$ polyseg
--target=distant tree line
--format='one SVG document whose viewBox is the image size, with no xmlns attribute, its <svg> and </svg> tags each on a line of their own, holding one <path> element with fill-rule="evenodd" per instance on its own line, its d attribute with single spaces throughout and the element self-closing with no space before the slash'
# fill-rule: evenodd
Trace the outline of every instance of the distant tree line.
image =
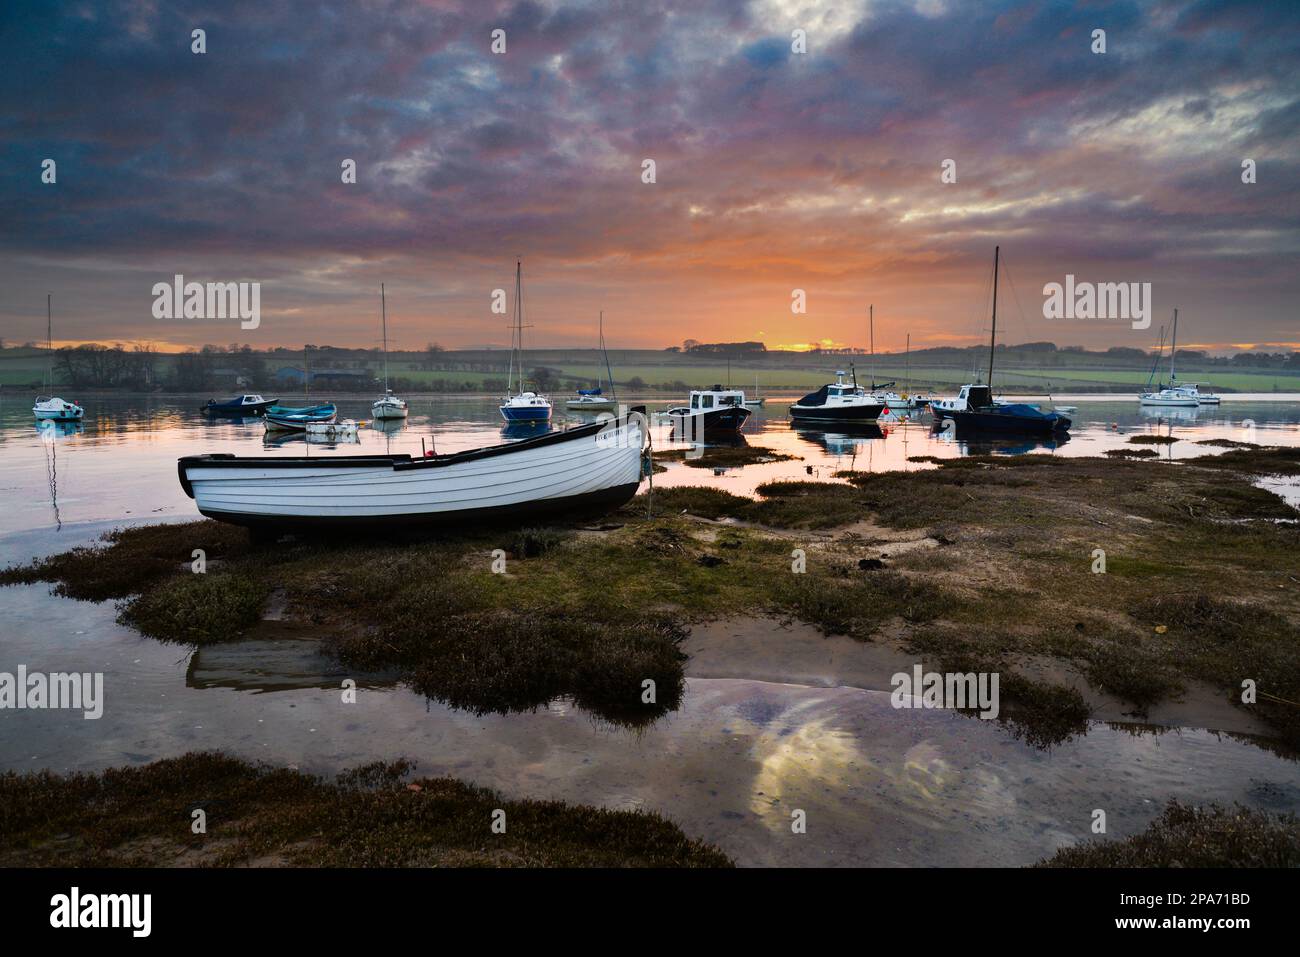
<svg viewBox="0 0 1300 957">
<path fill-rule="evenodd" d="M 135 345 L 129 348 L 119 344 L 108 346 L 97 344 L 83 344 L 78 346 L 59 348 L 55 354 L 55 379 L 72 386 L 94 388 L 117 388 L 140 391 L 149 391 L 156 387 L 157 351 L 146 345 Z"/>
</svg>

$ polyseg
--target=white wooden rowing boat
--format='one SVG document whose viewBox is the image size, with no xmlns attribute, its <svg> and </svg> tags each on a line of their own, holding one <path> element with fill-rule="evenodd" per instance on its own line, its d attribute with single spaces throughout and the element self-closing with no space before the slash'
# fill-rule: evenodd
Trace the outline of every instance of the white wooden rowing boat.
<svg viewBox="0 0 1300 957">
<path fill-rule="evenodd" d="M 238 457 L 226 454 L 187 456 L 177 462 L 182 487 L 195 501 L 201 513 L 211 518 L 254 528 L 271 527 L 407 526 L 428 523 L 460 523 L 567 511 L 616 508 L 634 496 L 641 481 L 643 453 L 649 438 L 648 422 L 639 409 L 622 418 L 605 417 L 593 423 L 504 445 L 423 459 L 404 455 L 283 457 Z"/>
</svg>

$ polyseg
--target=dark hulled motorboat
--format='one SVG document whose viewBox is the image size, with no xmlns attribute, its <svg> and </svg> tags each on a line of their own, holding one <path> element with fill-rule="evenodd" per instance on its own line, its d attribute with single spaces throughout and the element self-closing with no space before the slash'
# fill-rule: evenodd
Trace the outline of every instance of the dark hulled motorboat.
<svg viewBox="0 0 1300 957">
<path fill-rule="evenodd" d="M 244 394 L 223 402 L 218 402 L 214 399 L 209 399 L 207 403 L 199 409 L 204 413 L 213 416 L 254 416 L 261 415 L 278 401 L 277 399 L 266 400 L 260 394 Z"/>
<path fill-rule="evenodd" d="M 751 415 L 751 410 L 745 406 L 745 396 L 743 390 L 724 389 L 721 385 L 714 385 L 712 389 L 691 391 L 689 405 L 667 409 L 666 414 L 679 438 L 690 440 L 713 434 L 737 433 Z"/>
<path fill-rule="evenodd" d="M 852 380 L 847 379 L 845 371 L 837 371 L 835 383 L 825 385 L 816 392 L 808 394 L 790 406 L 790 415 L 793 423 L 874 423 L 888 408 L 884 402 L 868 393 L 857 384 L 855 370 L 851 370 Z"/>
</svg>

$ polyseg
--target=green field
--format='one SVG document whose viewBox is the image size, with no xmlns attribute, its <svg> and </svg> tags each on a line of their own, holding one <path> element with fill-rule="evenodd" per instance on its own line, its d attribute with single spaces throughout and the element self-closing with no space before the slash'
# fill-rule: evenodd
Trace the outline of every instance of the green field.
<svg viewBox="0 0 1300 957">
<path fill-rule="evenodd" d="M 624 389 L 638 379 L 637 392 L 681 393 L 683 386 L 697 388 L 723 382 L 753 392 L 755 381 L 763 394 L 794 394 L 815 389 L 833 379 L 834 370 L 856 365 L 860 383 L 870 383 L 873 365 L 868 357 L 774 353 L 759 361 L 727 362 L 648 350 L 614 352 L 610 354 L 616 385 Z M 404 353 L 390 357 L 390 373 L 401 389 L 494 391 L 505 381 L 507 354 L 498 352 L 448 352 L 435 355 Z M 1085 363 L 1039 367 L 1027 366 L 1022 356 L 1000 358 L 995 374 L 997 388 L 1034 394 L 1081 392 L 1132 392 L 1144 386 L 1149 369 L 1114 369 Z M 1190 362 L 1180 370 L 1182 380 L 1227 392 L 1300 392 L 1300 373 L 1280 370 L 1245 371 Z M 950 391 L 972 379 L 973 363 L 939 365 L 932 363 L 905 365 L 891 354 L 875 364 L 876 383 L 895 381 L 897 389 Z M 524 357 L 527 371 L 542 366 L 554 371 L 564 390 L 605 380 L 605 367 L 594 350 L 539 350 Z M 15 348 L 0 350 L 0 386 L 11 391 L 42 390 L 48 366 L 44 350 Z M 284 352 L 263 354 L 268 381 L 251 384 L 250 389 L 268 394 L 277 390 L 270 377 L 283 366 L 302 367 L 302 358 Z M 380 363 L 373 351 L 340 351 L 331 364 L 346 369 L 366 368 L 380 376 Z M 159 381 L 167 382 L 175 357 L 161 354 L 157 364 Z M 217 368 L 228 360 L 219 353 L 210 359 Z"/>
</svg>

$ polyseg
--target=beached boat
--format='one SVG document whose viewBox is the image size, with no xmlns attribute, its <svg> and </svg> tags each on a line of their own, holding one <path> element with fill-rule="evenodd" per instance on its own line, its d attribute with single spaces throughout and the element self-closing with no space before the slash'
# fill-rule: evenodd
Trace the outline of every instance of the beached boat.
<svg viewBox="0 0 1300 957">
<path fill-rule="evenodd" d="M 408 417 L 408 405 L 406 401 L 395 395 L 389 387 L 386 318 L 386 300 L 384 292 L 384 286 L 381 282 L 381 307 L 384 361 L 384 379 L 385 395 L 372 404 L 372 414 L 375 420 L 391 420 L 404 419 Z"/>
<path fill-rule="evenodd" d="M 548 398 L 533 391 L 524 391 L 524 379 L 522 339 L 523 322 L 521 262 L 517 261 L 514 313 L 514 323 L 512 329 L 512 351 L 507 380 L 507 396 L 498 409 L 507 423 L 536 422 L 548 422 L 552 415 L 552 404 Z M 511 379 L 518 367 L 517 392 L 511 393 Z"/>
<path fill-rule="evenodd" d="M 74 401 L 70 402 L 59 397 L 42 395 L 37 397 L 32 408 L 34 417 L 39 420 L 61 422 L 77 422 L 83 420 L 85 409 Z M 51 295 L 47 294 L 47 341 L 48 367 L 47 380 L 50 390 L 53 391 L 53 359 Z"/>
<path fill-rule="evenodd" d="M 795 423 L 858 423 L 875 422 L 887 407 L 883 401 L 871 395 L 856 383 L 856 369 L 851 366 L 849 373 L 837 369 L 835 382 L 823 386 L 816 392 L 806 395 L 790 406 L 791 421 Z"/>
<path fill-rule="evenodd" d="M 690 391 L 689 405 L 670 408 L 664 413 L 678 436 L 689 440 L 714 433 L 737 433 L 752 413 L 746 406 L 743 390 L 724 389 L 719 383 L 711 389 Z"/>
<path fill-rule="evenodd" d="M 627 502 L 638 490 L 649 436 L 648 422 L 640 409 L 625 416 L 488 448 L 420 458 L 404 454 L 300 457 L 238 457 L 227 454 L 189 455 L 177 461 L 181 485 L 206 517 L 256 529 L 309 528 L 395 527 L 519 519 L 562 512 L 608 510 Z"/>
<path fill-rule="evenodd" d="M 206 414 L 214 416 L 259 416 L 277 403 L 277 399 L 266 400 L 259 394 L 244 394 L 222 402 L 218 402 L 214 399 L 209 399 L 207 403 L 200 407 L 200 411 Z"/>
<path fill-rule="evenodd" d="M 1072 423 L 1070 418 L 1055 411 L 1045 412 L 1033 405 L 996 400 L 992 394 L 996 333 L 996 314 L 1000 247 L 995 247 L 992 306 L 992 326 L 987 384 L 975 383 L 963 385 L 955 399 L 932 400 L 930 404 L 934 428 L 941 429 L 954 425 L 959 436 L 975 434 L 1039 435 L 1054 435 L 1066 432 Z"/>
</svg>

